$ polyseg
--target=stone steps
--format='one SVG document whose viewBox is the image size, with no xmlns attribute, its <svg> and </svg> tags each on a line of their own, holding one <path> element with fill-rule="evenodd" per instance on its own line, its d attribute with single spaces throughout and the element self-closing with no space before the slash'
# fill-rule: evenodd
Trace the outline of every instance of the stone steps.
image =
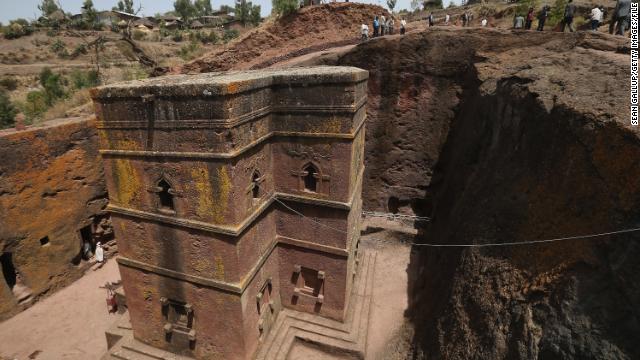
<svg viewBox="0 0 640 360">
<path fill-rule="evenodd" d="M 256 360 L 286 359 L 294 344 L 298 341 L 309 343 L 329 354 L 339 353 L 350 357 L 364 359 L 366 348 L 366 338 L 368 329 L 369 315 L 372 300 L 373 278 L 376 256 L 374 252 L 366 251 L 360 255 L 360 266 L 354 282 L 345 323 L 289 309 L 285 309 L 281 311 L 271 332 L 258 350 Z"/>
</svg>

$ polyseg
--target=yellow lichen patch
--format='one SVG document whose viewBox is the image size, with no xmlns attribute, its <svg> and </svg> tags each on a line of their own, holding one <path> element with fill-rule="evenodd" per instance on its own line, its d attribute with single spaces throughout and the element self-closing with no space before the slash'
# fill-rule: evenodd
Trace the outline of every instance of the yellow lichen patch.
<svg viewBox="0 0 640 360">
<path fill-rule="evenodd" d="M 200 273 L 205 273 L 209 267 L 209 262 L 205 259 L 201 258 L 197 258 L 192 261 L 192 267 L 195 272 Z"/>
<path fill-rule="evenodd" d="M 311 132 L 320 133 L 339 133 L 341 130 L 341 125 L 342 123 L 340 118 L 333 115 L 332 117 L 324 121 L 318 123 L 318 124 L 314 129 L 310 129 Z"/>
<path fill-rule="evenodd" d="M 204 219 L 212 221 L 216 223 L 223 223 L 225 220 L 225 214 L 231 190 L 231 182 L 225 167 L 218 168 L 216 177 L 211 179 L 208 169 L 204 167 L 195 167 L 191 172 L 194 186 L 198 194 L 198 205 L 196 208 L 197 215 Z"/>
<path fill-rule="evenodd" d="M 220 280 L 224 280 L 225 270 L 223 261 L 221 257 L 219 256 L 214 257 L 215 263 L 214 278 Z"/>
<path fill-rule="evenodd" d="M 123 159 L 117 159 L 114 161 L 113 172 L 113 178 L 116 186 L 116 190 L 115 194 L 110 194 L 111 198 L 116 200 L 116 203 L 123 205 L 131 205 L 136 200 L 137 200 L 140 189 L 139 179 L 138 178 L 137 173 L 129 160 Z"/>
<path fill-rule="evenodd" d="M 216 206 L 216 210 L 214 213 L 214 218 L 216 222 L 220 222 L 224 221 L 224 214 L 226 210 L 230 192 L 231 192 L 231 182 L 230 178 L 227 173 L 225 166 L 218 168 L 217 172 L 218 174 L 218 186 L 217 197 L 219 206 Z"/>
<path fill-rule="evenodd" d="M 191 170 L 191 175 L 193 179 L 193 184 L 198 194 L 198 205 L 196 208 L 197 215 L 205 219 L 210 219 L 214 207 L 213 198 L 213 191 L 211 185 L 209 173 L 207 167 L 196 167 Z"/>
<path fill-rule="evenodd" d="M 126 140 L 118 140 L 116 145 L 115 148 L 119 150 L 141 150 L 141 147 L 140 147 L 138 142 L 128 139 L 124 139 Z"/>
</svg>

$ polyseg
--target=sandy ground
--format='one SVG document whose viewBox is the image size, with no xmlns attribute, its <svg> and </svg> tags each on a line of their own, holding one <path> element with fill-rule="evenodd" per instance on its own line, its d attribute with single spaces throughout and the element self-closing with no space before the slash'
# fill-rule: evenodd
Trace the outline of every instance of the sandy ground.
<svg viewBox="0 0 640 360">
<path fill-rule="evenodd" d="M 0 324 L 0 358 L 13 359 L 30 359 L 47 360 L 74 359 L 83 360 L 98 359 L 106 350 L 105 332 L 117 318 L 112 314 L 108 314 L 106 303 L 107 290 L 99 288 L 108 281 L 115 281 L 120 279 L 116 261 L 111 259 L 100 270 L 90 272 L 70 286 L 37 303 L 32 307 Z"/>
</svg>

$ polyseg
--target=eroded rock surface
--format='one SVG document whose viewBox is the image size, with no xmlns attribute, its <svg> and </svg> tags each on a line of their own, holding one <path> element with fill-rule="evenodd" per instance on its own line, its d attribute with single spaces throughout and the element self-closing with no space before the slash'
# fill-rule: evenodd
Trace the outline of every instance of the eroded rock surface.
<svg viewBox="0 0 640 360">
<path fill-rule="evenodd" d="M 315 63 L 355 65 L 370 70 L 365 190 L 365 208 L 382 209 L 393 195 L 434 220 L 417 238 L 416 242 L 452 244 L 524 241 L 603 232 L 638 227 L 640 203 L 639 128 L 629 126 L 627 40 L 598 33 L 576 33 L 572 34 L 439 29 L 400 37 L 389 37 L 368 42 L 344 54 L 316 59 Z M 434 359 L 639 359 L 640 323 L 636 306 L 640 301 L 640 234 L 627 234 L 546 244 L 468 249 L 422 248 L 411 264 L 417 275 L 410 279 L 412 303 L 409 316 L 415 329 L 409 352 L 411 357 Z"/>
</svg>

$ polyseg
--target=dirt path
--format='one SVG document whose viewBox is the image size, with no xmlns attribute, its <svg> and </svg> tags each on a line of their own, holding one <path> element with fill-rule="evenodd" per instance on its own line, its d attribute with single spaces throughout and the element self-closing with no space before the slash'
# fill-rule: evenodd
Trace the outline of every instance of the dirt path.
<svg viewBox="0 0 640 360">
<path fill-rule="evenodd" d="M 76 359 L 81 360 L 99 359 L 106 350 L 105 330 L 116 320 L 115 315 L 108 314 L 106 304 L 106 290 L 98 287 L 109 281 L 115 281 L 120 279 L 116 261 L 111 258 L 104 267 L 94 272 L 90 270 L 88 274 L 74 283 L 12 318 L 0 324 L 0 359 L 29 359 L 29 355 L 41 351 L 31 359 L 44 360 Z"/>
</svg>

